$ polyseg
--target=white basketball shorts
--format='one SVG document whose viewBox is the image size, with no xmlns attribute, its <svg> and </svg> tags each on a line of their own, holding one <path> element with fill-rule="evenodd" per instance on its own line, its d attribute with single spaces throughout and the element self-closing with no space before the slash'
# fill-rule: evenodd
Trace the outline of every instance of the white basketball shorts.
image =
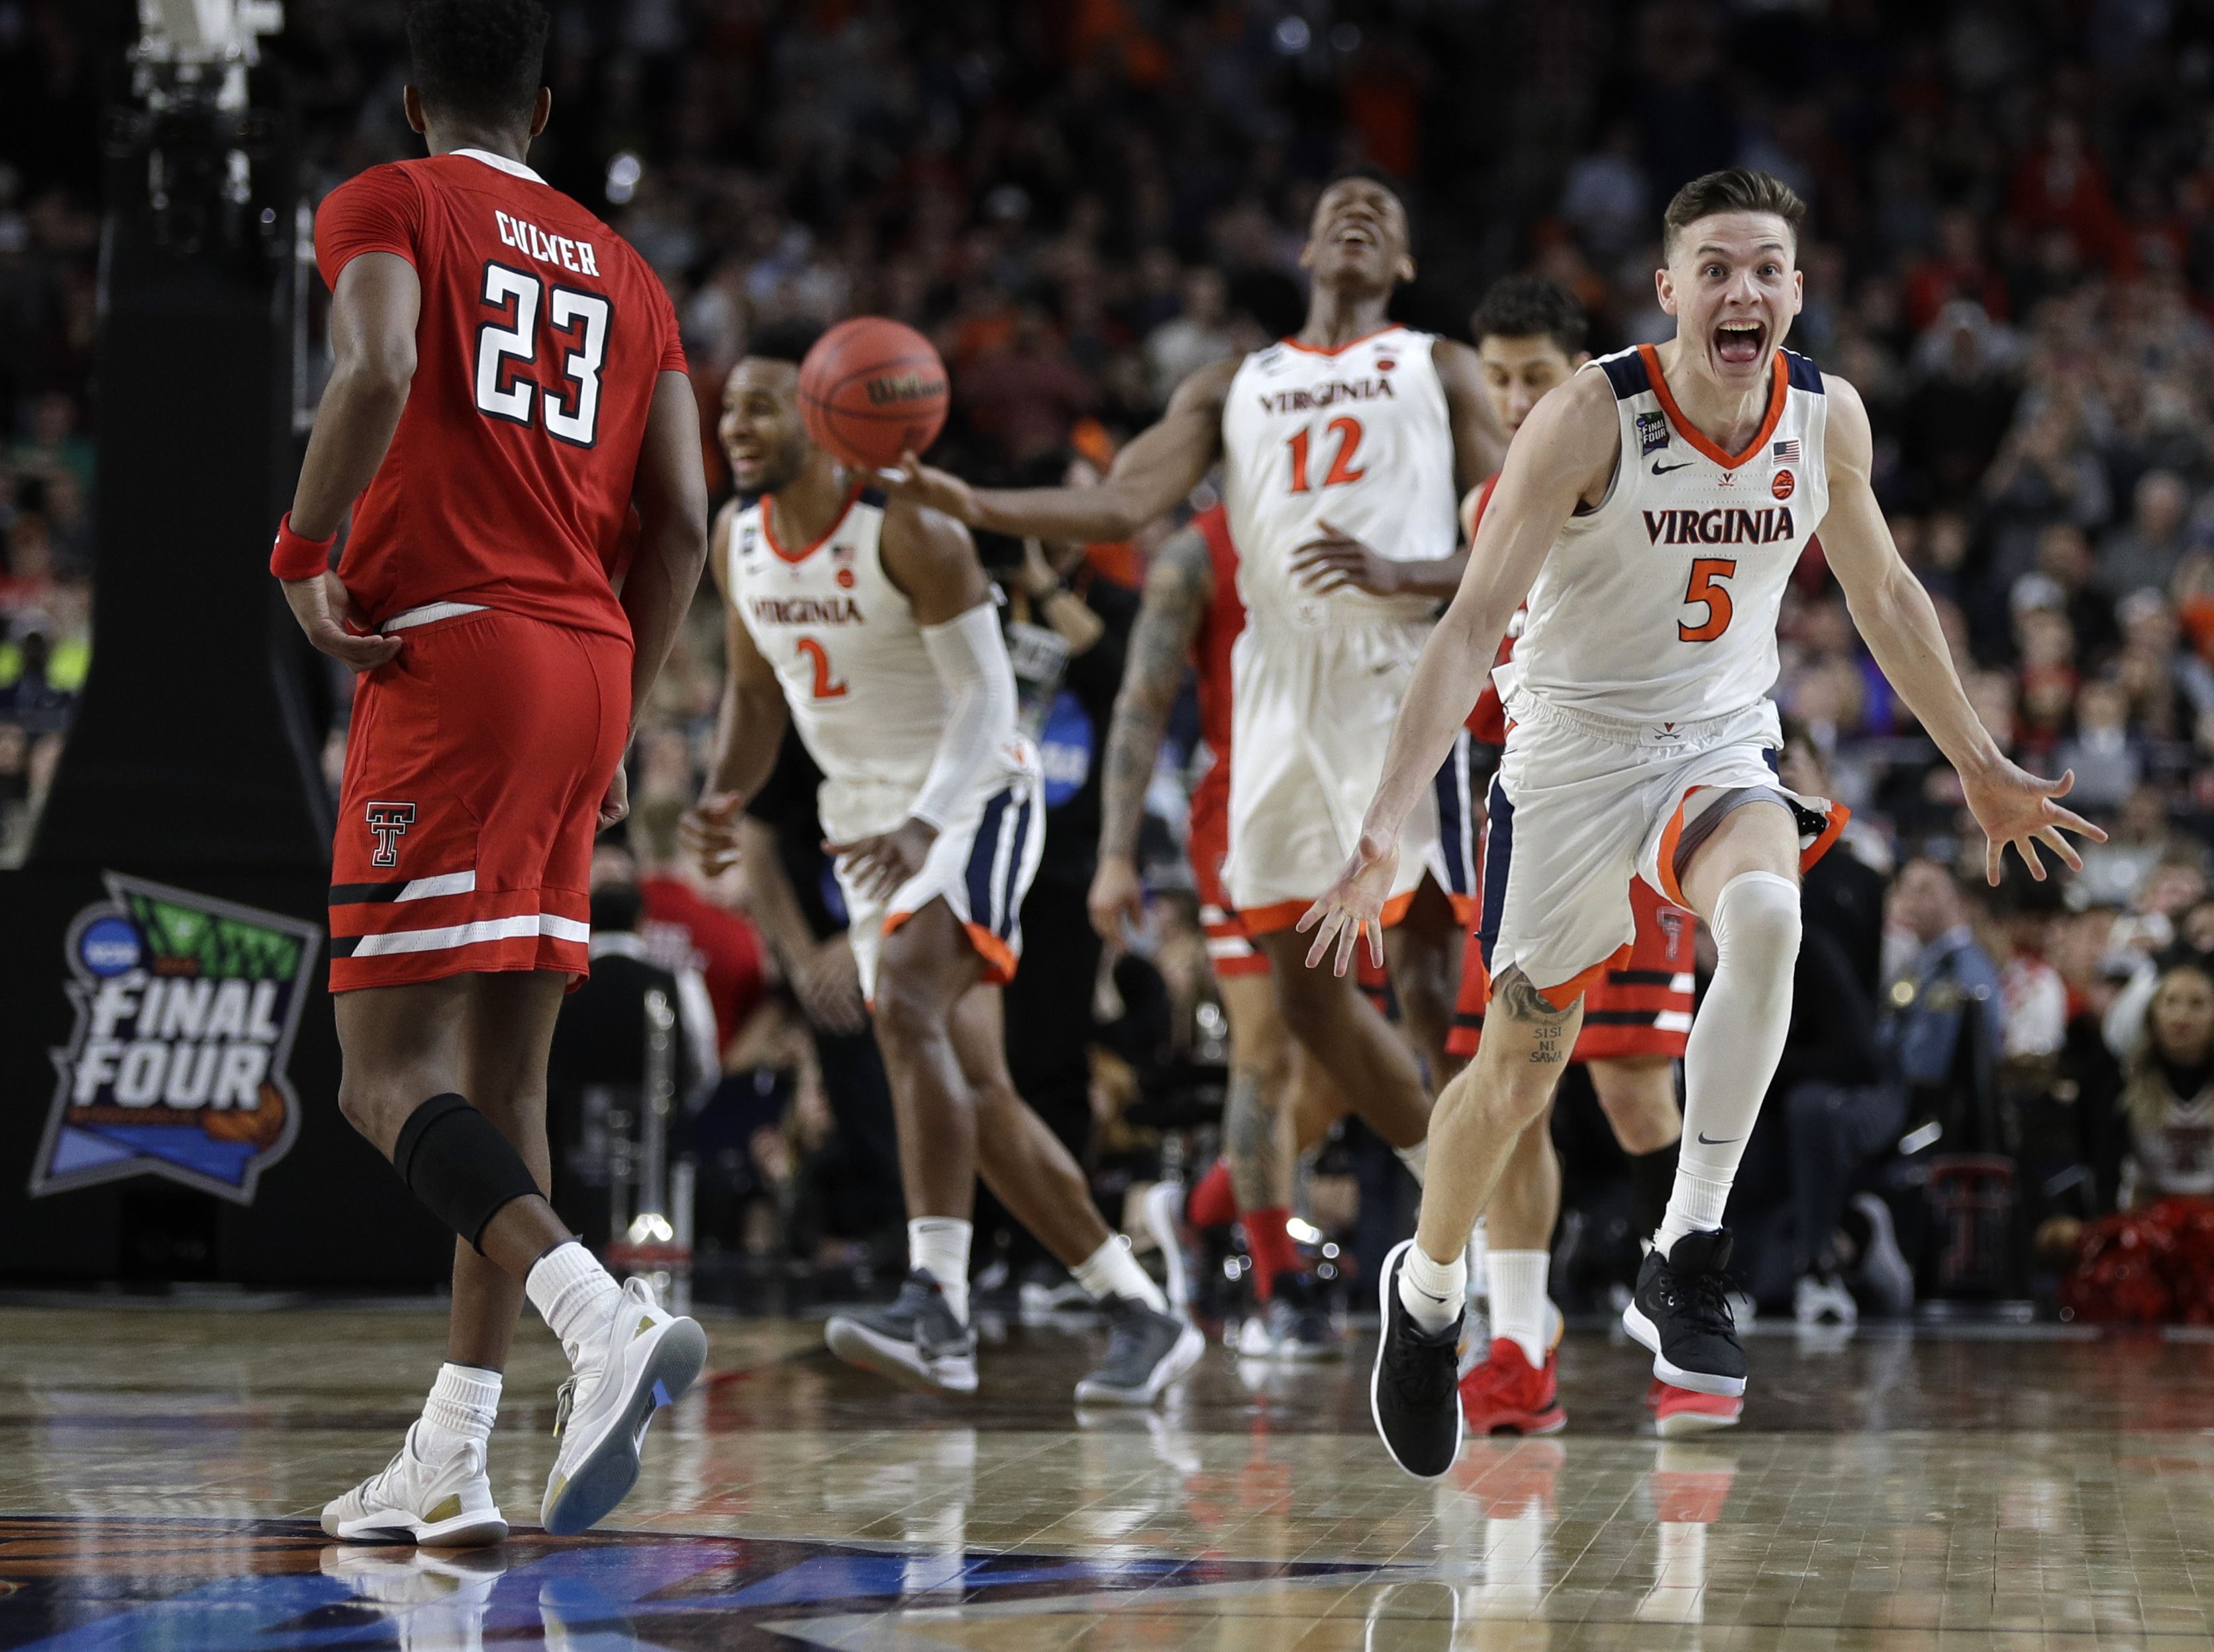
<svg viewBox="0 0 2214 1652">
<path fill-rule="evenodd" d="M 1499 771 L 1490 789 L 1477 935 L 1491 979 L 1516 966 L 1550 1003 L 1566 1009 L 1601 972 L 1628 954 L 1635 930 L 1630 889 L 1634 875 L 1675 905 L 1685 905 L 1678 865 L 1700 837 L 1700 820 L 1735 791 L 1762 793 L 1791 807 L 1800 828 L 1802 870 L 1828 849 L 1846 821 L 1843 806 L 1787 792 L 1777 783 L 1774 759 L 1782 745 L 1777 714 L 1770 701 L 1701 722 L 1675 725 L 1616 723 L 1566 712 L 1525 693 L 1518 698 Z"/>
<path fill-rule="evenodd" d="M 1251 934 L 1288 929 L 1336 880 L 1354 850 L 1362 820 L 1382 775 L 1385 753 L 1408 681 L 1431 626 L 1426 622 L 1304 627 L 1283 621 L 1260 629 L 1251 619 L 1233 650 L 1230 819 L 1225 879 L 1231 899 Z M 1435 786 L 1427 789 L 1403 832 L 1397 876 L 1384 914 L 1386 925 L 1401 917 L 1426 873 L 1465 911 L 1476 852 L 1465 801 L 1457 805 L 1455 864 L 1449 864 L 1440 832 L 1440 798 L 1464 795 L 1468 758 L 1463 741 Z"/>
</svg>

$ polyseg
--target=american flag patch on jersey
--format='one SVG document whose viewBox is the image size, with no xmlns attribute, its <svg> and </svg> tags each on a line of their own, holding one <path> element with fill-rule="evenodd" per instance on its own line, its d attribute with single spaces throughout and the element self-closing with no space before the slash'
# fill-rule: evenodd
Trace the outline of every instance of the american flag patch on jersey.
<svg viewBox="0 0 2214 1652">
<path fill-rule="evenodd" d="M 1777 460 L 1785 462 L 1797 462 L 1801 460 L 1801 448 L 1799 439 L 1792 439 L 1774 442 L 1773 456 Z"/>
</svg>

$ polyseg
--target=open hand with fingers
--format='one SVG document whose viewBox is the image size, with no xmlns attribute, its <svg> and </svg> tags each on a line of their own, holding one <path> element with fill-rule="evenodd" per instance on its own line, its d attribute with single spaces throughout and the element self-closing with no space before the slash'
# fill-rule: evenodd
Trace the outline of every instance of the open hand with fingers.
<svg viewBox="0 0 2214 1652">
<path fill-rule="evenodd" d="M 1355 850 L 1336 882 L 1298 921 L 1298 932 L 1313 931 L 1316 936 L 1304 962 L 1308 968 L 1318 966 L 1336 942 L 1334 973 L 1343 978 L 1352 963 L 1357 942 L 1366 935 L 1371 962 L 1380 968 L 1384 962 L 1382 914 L 1396 872 L 1398 856 L 1396 840 L 1387 840 L 1374 832 L 1364 830 Z"/>
<path fill-rule="evenodd" d="M 912 816 L 893 831 L 842 844 L 825 842 L 824 850 L 840 860 L 841 870 L 864 894 L 874 899 L 885 899 L 920 871 L 938 834 L 936 827 Z"/>
<path fill-rule="evenodd" d="M 359 674 L 386 665 L 400 654 L 402 645 L 401 638 L 379 635 L 335 572 L 326 572 L 306 579 L 280 582 L 289 607 L 312 645 Z"/>
<path fill-rule="evenodd" d="M 2064 833 L 2072 832 L 2100 843 L 2107 840 L 2107 832 L 2054 801 L 2068 794 L 2075 782 L 2072 770 L 2056 782 L 2038 777 L 2002 757 L 1991 765 L 1972 774 L 1965 771 L 1960 774 L 1966 805 L 1986 835 L 1986 877 L 1994 887 L 2001 881 L 2004 850 L 2011 844 L 2037 881 L 2047 877 L 2037 846 L 2040 842 L 2072 870 L 2081 870 L 2083 859 Z"/>
<path fill-rule="evenodd" d="M 679 820 L 678 838 L 683 851 L 691 856 L 705 876 L 711 880 L 737 863 L 741 857 L 740 834 L 744 798 L 739 792 L 709 790 Z"/>
<path fill-rule="evenodd" d="M 1319 594 L 1348 588 L 1378 595 L 1391 595 L 1401 588 L 1402 566 L 1324 518 L 1318 522 L 1323 534 L 1298 546 L 1287 564 L 1294 582 Z"/>
</svg>

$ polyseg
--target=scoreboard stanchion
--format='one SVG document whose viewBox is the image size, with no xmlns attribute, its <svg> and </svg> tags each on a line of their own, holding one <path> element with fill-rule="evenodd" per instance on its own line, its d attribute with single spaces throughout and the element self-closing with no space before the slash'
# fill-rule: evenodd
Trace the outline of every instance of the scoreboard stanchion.
<svg viewBox="0 0 2214 1652">
<path fill-rule="evenodd" d="M 244 70 L 235 78 L 141 82 L 142 102 L 110 113 L 99 336 L 94 655 L 89 678 L 24 868 L 0 875 L 0 1280 L 87 1284 L 188 1278 L 252 1284 L 428 1285 L 448 1275 L 452 1245 L 339 1114 L 325 932 L 332 808 L 320 765 L 333 680 L 299 635 L 266 569 L 270 536 L 297 470 L 293 420 L 297 191 L 282 119 L 244 102 Z"/>
</svg>

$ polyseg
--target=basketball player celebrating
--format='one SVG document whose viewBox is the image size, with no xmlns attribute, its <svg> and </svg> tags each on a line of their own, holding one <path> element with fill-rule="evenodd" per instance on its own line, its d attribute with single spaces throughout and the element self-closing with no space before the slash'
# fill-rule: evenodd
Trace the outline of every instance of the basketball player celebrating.
<svg viewBox="0 0 2214 1652">
<path fill-rule="evenodd" d="M 1350 851 L 1388 732 L 1436 606 L 1424 587 L 1450 575 L 1457 545 L 1456 489 L 1490 475 L 1503 448 L 1471 350 L 1391 323 L 1385 311 L 1394 287 L 1414 275 L 1404 206 L 1382 182 L 1358 176 L 1333 182 L 1318 199 L 1301 260 L 1314 285 L 1300 335 L 1193 374 L 1176 392 L 1162 420 L 1125 447 L 1105 480 L 1093 489 L 984 490 L 907 457 L 891 485 L 973 526 L 1061 540 L 1123 539 L 1180 503 L 1220 457 L 1247 624 L 1234 648 L 1226 889 L 1265 955 L 1282 1018 L 1365 1119 L 1421 1174 L 1429 1094 L 1415 1055 L 1351 981 L 1299 966 L 1304 946 L 1292 927 Z M 1442 1070 L 1459 930 L 1441 848 L 1436 796 L 1427 786 L 1410 810 L 1408 853 L 1393 874 L 1384 911 L 1403 1015 Z M 1326 555 L 1390 563 L 1398 583 L 1390 596 L 1355 589 L 1310 564 Z"/>
<path fill-rule="evenodd" d="M 1477 1060 L 1441 1097 L 1417 1235 L 1394 1250 L 1379 1286 L 1385 1327 L 1372 1380 L 1372 1408 L 1387 1449 L 1410 1474 L 1440 1476 L 1456 1456 L 1464 1420 L 1453 1391 L 1468 1234 L 1519 1135 L 1546 1106 L 1581 1023 L 1583 992 L 1633 941 L 1632 873 L 1713 925 L 1718 970 L 1688 1042 L 1684 1137 L 1671 1198 L 1623 1318 L 1665 1382 L 1729 1397 L 1742 1393 L 1747 1372 L 1723 1288 L 1731 1238 L 1721 1224 L 1729 1187 L 1784 1040 L 1800 928 L 1798 874 L 1843 828 L 1843 810 L 1788 794 L 1776 783 L 1775 624 L 1789 575 L 1817 527 L 1857 624 L 1885 674 L 1960 776 L 1966 803 L 1986 834 L 1989 877 L 2009 843 L 2040 879 L 2040 842 L 2072 866 L 2080 859 L 2062 831 L 2102 835 L 2055 802 L 2073 782 L 2039 780 L 2006 759 L 1967 704 L 1929 597 L 1898 556 L 1869 485 L 1870 428 L 1857 393 L 1780 347 L 1802 297 L 1794 257 L 1804 204 L 1772 176 L 1734 168 L 1688 183 L 1667 208 L 1657 295 L 1678 336 L 1593 363 L 1531 411 L 1485 515 L 1460 592 L 1423 651 L 1355 850 L 1333 888 L 1300 921 L 1341 970 L 1379 921 L 1396 881 L 1397 844 L 1519 604 L 1529 617 L 1501 685 L 1511 728 L 1491 797 L 1481 920 L 1492 991 Z"/>
<path fill-rule="evenodd" d="M 1585 1063 L 1598 1100 L 1630 1162 L 1639 1228 L 1648 1232 L 1663 1217 L 1681 1133 L 1673 1064 L 1684 1052 L 1691 1017 L 1695 919 L 1639 880 L 1630 884 L 1635 936 L 1628 959 L 1591 984 L 1570 1061 Z M 1555 1316 L 1546 1295 L 1550 1241 L 1559 1215 L 1560 1173 L 1545 1109 L 1520 1135 L 1487 1204 L 1490 1354 L 1461 1377 L 1460 1396 L 1468 1426 L 1476 1431 L 1554 1432 L 1565 1426 L 1556 1382 Z M 1520 430 L 1538 399 L 1590 358 L 1583 348 L 1587 323 L 1581 304 L 1564 286 L 1537 277 L 1514 277 L 1496 283 L 1477 309 L 1472 328 L 1495 411 L 1510 434 Z M 1736 1420 L 1742 1401 L 1656 1382 L 1648 1397 L 1664 1435 L 1727 1425 Z M 1449 1049 L 1464 1060 L 1477 1054 L 1489 984 L 1478 930 L 1471 930 Z M 1487 682 L 1472 720 L 1482 740 L 1503 747 L 1507 725 L 1495 687 Z M 1495 477 L 1471 502 L 1471 539 L 1498 482 Z M 1501 655 L 1512 657 L 1513 627 Z"/>
<path fill-rule="evenodd" d="M 1106 1362 L 1077 1385 L 1079 1402 L 1150 1404 L 1204 1351 L 1199 1332 L 1171 1313 L 1124 1241 L 1101 1221 L 1069 1152 L 1016 1093 L 1006 1063 L 1000 985 L 1013 976 L 1022 943 L 1018 915 L 1043 844 L 1043 782 L 1035 750 L 1017 732 L 1015 682 L 985 576 L 966 528 L 933 511 L 886 499 L 808 439 L 799 417 L 797 375 L 811 330 L 768 330 L 728 379 L 720 433 L 741 497 L 717 519 L 710 564 L 725 598 L 729 671 L 713 775 L 686 835 L 711 874 L 735 860 L 743 802 L 768 779 L 789 716 L 824 775 L 819 804 L 850 917 L 849 934 L 892 1086 L 909 1226 L 910 1271 L 896 1303 L 879 1310 L 833 1315 L 826 1337 L 841 1358 L 911 1385 L 967 1393 L 977 1386 L 967 1283 L 975 1182 L 980 1170 L 990 1189 L 1103 1305 L 1112 1326 Z"/>
<path fill-rule="evenodd" d="M 560 1393 L 557 1450 L 540 1515 L 547 1531 L 573 1533 L 602 1518 L 633 1486 L 647 1423 L 700 1371 L 706 1344 L 697 1323 L 664 1313 L 643 1281 L 619 1286 L 552 1212 L 545 1117 L 547 1051 L 566 986 L 587 971 L 588 869 L 595 829 L 626 812 L 620 757 L 698 580 L 706 525 L 697 417 L 668 296 L 633 248 L 523 164 L 551 108 L 539 76 L 547 21 L 535 0 L 419 0 L 407 17 L 412 68 L 405 108 L 430 157 L 372 168 L 332 192 L 315 217 L 336 363 L 271 564 L 314 644 L 361 673 L 346 751 L 331 892 L 332 988 L 343 1062 L 339 1106 L 457 1237 L 448 1362 L 393 1463 L 325 1509 L 324 1530 L 342 1540 L 498 1543 L 507 1531 L 485 1472 L 509 1337 L 525 1293 L 560 1340 L 575 1374 Z M 339 573 L 326 572 L 330 546 L 351 504 L 354 527 Z"/>
</svg>

